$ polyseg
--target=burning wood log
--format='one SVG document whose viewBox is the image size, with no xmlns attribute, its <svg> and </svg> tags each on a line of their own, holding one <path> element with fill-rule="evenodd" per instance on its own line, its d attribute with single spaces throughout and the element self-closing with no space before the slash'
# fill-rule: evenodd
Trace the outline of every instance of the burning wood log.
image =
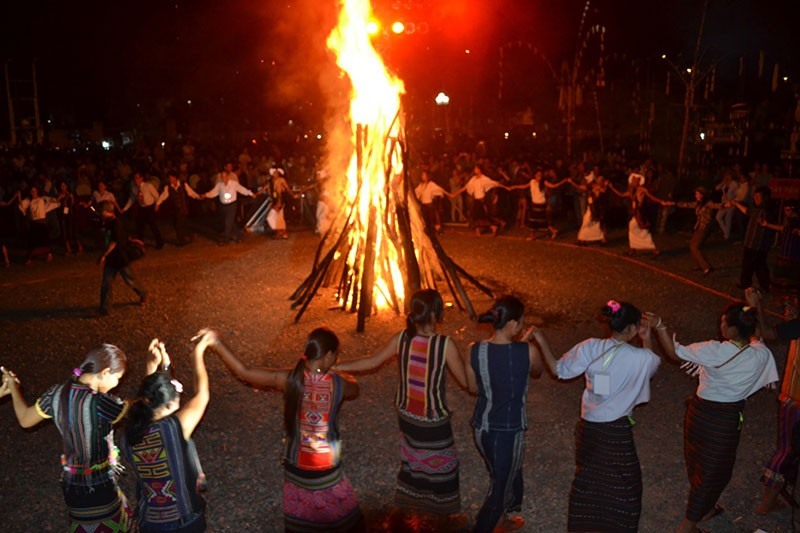
<svg viewBox="0 0 800 533">
<path fill-rule="evenodd" d="M 391 161 L 405 161 L 406 155 L 402 138 L 386 139 L 386 171 L 380 178 L 379 189 L 384 192 L 382 213 L 372 205 L 365 217 L 358 213 L 359 196 L 345 206 L 323 237 L 317 250 L 311 272 L 291 296 L 292 309 L 299 308 L 294 321 L 299 321 L 320 287 L 336 281 L 339 307 L 357 313 L 357 331 L 364 331 L 367 318 L 379 308 L 390 307 L 396 312 L 407 311 L 405 296 L 421 288 L 432 288 L 450 294 L 459 309 L 466 310 L 474 320 L 476 314 L 462 282 L 462 278 L 491 297 L 491 290 L 476 280 L 448 256 L 434 231 L 425 225 L 420 206 L 412 191 L 404 163 L 398 173 Z M 357 180 L 374 179 L 363 174 L 371 166 L 367 158 L 376 157 L 375 151 L 364 151 L 364 144 L 368 139 L 369 129 L 361 124 L 356 126 Z"/>
<path fill-rule="evenodd" d="M 389 73 L 369 40 L 368 23 L 371 18 L 369 0 L 342 0 L 338 24 L 328 37 L 327 46 L 335 53 L 337 62 L 352 84 L 350 99 L 350 124 L 354 125 L 347 145 L 338 148 L 348 150 L 350 161 L 343 190 L 344 201 L 331 225 L 321 239 L 310 274 L 291 296 L 292 309 L 298 309 L 295 321 L 300 319 L 320 287 L 336 284 L 339 309 L 357 313 L 357 331 L 363 331 L 368 317 L 377 309 L 392 308 L 398 313 L 406 310 L 406 296 L 421 288 L 437 288 L 437 284 L 444 284 L 460 309 L 466 309 L 474 319 L 476 314 L 461 281 L 461 276 L 491 297 L 491 291 L 471 277 L 444 252 L 434 231 L 425 228 L 420 206 L 413 193 L 407 172 L 407 153 L 400 109 L 400 95 L 404 90 L 402 81 Z"/>
</svg>

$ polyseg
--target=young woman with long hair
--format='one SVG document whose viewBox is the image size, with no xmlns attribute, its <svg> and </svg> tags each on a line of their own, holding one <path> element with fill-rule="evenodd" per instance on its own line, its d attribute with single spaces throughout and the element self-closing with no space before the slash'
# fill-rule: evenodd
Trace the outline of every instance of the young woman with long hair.
<svg viewBox="0 0 800 533">
<path fill-rule="evenodd" d="M 341 440 L 338 428 L 338 413 L 343 400 L 356 398 L 359 390 L 358 383 L 351 377 L 331 370 L 337 359 L 339 340 L 333 332 L 325 328 L 317 328 L 309 334 L 304 350 L 292 370 L 279 370 L 248 366 L 219 341 L 215 342 L 215 350 L 236 377 L 257 388 L 275 388 L 284 391 L 284 424 L 287 436 L 286 451 L 284 458 L 283 506 L 286 531 L 324 531 L 328 532 L 363 531 L 365 526 L 355 492 L 341 466 Z"/>
<path fill-rule="evenodd" d="M 117 484 L 118 451 L 114 445 L 113 426 L 123 418 L 128 404 L 108 392 L 117 386 L 126 369 L 126 355 L 117 347 L 110 344 L 103 344 L 89 352 L 65 383 L 52 386 L 30 407 L 19 390 L 19 380 L 12 371 L 4 368 L 0 397 L 10 393 L 17 420 L 23 428 L 29 428 L 47 419 L 53 419 L 61 436 L 63 450 L 61 461 L 63 471 L 61 483 L 68 514 L 70 532 L 93 532 L 103 528 L 110 531 L 126 532 L 132 529 L 132 517 L 125 498 Z M 148 363 L 148 372 L 154 372 L 155 368 L 151 359 Z"/>
<path fill-rule="evenodd" d="M 584 374 L 585 386 L 581 403 L 581 418 L 576 428 L 576 469 L 569 497 L 568 531 L 638 531 L 643 489 L 640 463 L 634 442 L 632 413 L 636 405 L 650 401 L 650 380 L 660 364 L 660 359 L 651 349 L 650 322 L 642 319 L 642 313 L 633 304 L 611 300 L 600 310 L 609 330 L 607 338 L 589 338 L 574 346 L 557 361 L 541 331 L 534 327 L 531 335 L 540 346 L 549 370 L 560 379 L 568 380 Z M 643 347 L 632 344 L 637 337 Z"/>
<path fill-rule="evenodd" d="M 413 509 L 432 513 L 438 517 L 445 517 L 460 512 L 459 462 L 451 424 L 451 413 L 445 400 L 445 378 L 448 368 L 462 388 L 466 388 L 465 365 L 456 346 L 447 336 L 436 333 L 436 326 L 443 318 L 444 305 L 440 294 L 432 289 L 423 289 L 412 295 L 405 329 L 392 336 L 388 343 L 371 356 L 338 364 L 337 368 L 345 371 L 362 372 L 377 368 L 397 355 L 400 373 L 396 401 L 399 424 L 402 436 L 400 448 L 401 467 L 397 479 L 395 501 L 402 510 Z M 433 460 L 439 465 L 434 470 L 429 466 Z"/>
<path fill-rule="evenodd" d="M 528 424 L 526 406 L 529 377 L 539 378 L 544 367 L 538 348 L 529 342 L 531 329 L 516 341 L 524 326 L 524 304 L 515 296 L 503 296 L 497 300 L 489 310 L 478 317 L 478 322 L 492 326 L 492 336 L 486 341 L 474 343 L 470 348 L 470 364 L 465 368 L 470 392 L 478 395 L 472 422 L 476 446 L 484 460 L 490 475 L 490 486 L 476 520 L 474 532 L 492 532 L 497 526 L 506 532 L 524 527 L 524 519 L 520 516 L 508 517 L 510 513 L 520 513 L 523 496 L 523 467 L 526 431 Z"/>
<path fill-rule="evenodd" d="M 675 336 L 670 334 L 660 317 L 649 317 L 654 321 L 660 342 L 666 354 L 675 361 L 683 362 L 690 374 L 699 378 L 697 391 L 687 404 L 684 425 L 684 452 L 690 489 L 685 516 L 679 528 L 680 532 L 697 532 L 696 524 L 723 512 L 717 501 L 731 478 L 742 428 L 743 412 L 747 397 L 779 380 L 773 355 L 757 333 L 758 314 L 756 309 L 741 302 L 733 302 L 725 308 L 720 319 L 720 330 L 723 341 L 712 340 L 683 345 L 674 340 Z"/>
<path fill-rule="evenodd" d="M 170 359 L 163 344 L 155 338 L 149 347 L 162 371 L 150 374 L 142 382 L 138 393 L 128 412 L 127 423 L 121 447 L 136 476 L 138 499 L 136 516 L 140 533 L 169 531 L 173 532 L 192 533 L 206 531 L 205 502 L 197 492 L 198 484 L 202 484 L 203 476 L 191 436 L 203 416 L 209 400 L 209 382 L 204 360 L 204 351 L 216 342 L 216 332 L 205 330 L 199 333 L 193 356 L 195 395 L 181 405 L 182 384 L 169 374 Z M 165 498 L 163 492 L 167 486 L 172 497 Z"/>
</svg>

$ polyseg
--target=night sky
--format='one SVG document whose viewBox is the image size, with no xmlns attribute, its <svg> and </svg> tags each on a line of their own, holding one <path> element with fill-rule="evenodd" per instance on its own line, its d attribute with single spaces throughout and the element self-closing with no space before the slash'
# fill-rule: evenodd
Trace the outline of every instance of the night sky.
<svg viewBox="0 0 800 533">
<path fill-rule="evenodd" d="M 121 127 L 138 113 L 146 113 L 158 104 L 177 108 L 191 99 L 194 112 L 210 115 L 251 116 L 252 124 L 268 124 L 298 112 L 313 116 L 322 107 L 332 71 L 330 56 L 325 49 L 325 39 L 334 22 L 336 3 L 317 0 L 171 0 L 130 0 L 67 2 L 36 0 L 10 0 L 0 5 L 0 59 L 12 59 L 12 76 L 35 59 L 37 67 L 42 111 L 57 124 L 81 126 L 97 119 Z M 409 85 L 409 91 L 427 95 L 431 91 L 445 90 L 456 95 L 470 88 L 483 87 L 476 95 L 486 97 L 496 85 L 499 46 L 509 42 L 531 43 L 556 66 L 574 53 L 584 0 L 379 0 L 372 3 L 379 18 L 409 21 L 428 31 L 411 35 L 378 37 L 376 45 Z M 776 61 L 799 78 L 800 35 L 789 24 L 800 19 L 800 3 L 795 0 L 710 0 L 704 44 L 708 57 L 719 63 L 721 72 L 735 75 L 740 55 L 754 68 L 760 48 L 765 51 L 768 68 Z M 647 1 L 599 0 L 591 4 L 588 23 L 606 25 L 606 52 L 638 61 L 653 61 L 663 53 L 686 65 L 693 50 L 702 6 L 702 0 Z M 547 78 L 543 65 L 531 65 L 529 76 Z"/>
</svg>

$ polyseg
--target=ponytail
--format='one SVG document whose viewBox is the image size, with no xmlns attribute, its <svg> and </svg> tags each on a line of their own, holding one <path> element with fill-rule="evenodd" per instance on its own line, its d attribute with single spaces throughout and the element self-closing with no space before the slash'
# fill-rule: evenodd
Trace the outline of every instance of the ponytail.
<svg viewBox="0 0 800 533">
<path fill-rule="evenodd" d="M 70 422 L 69 418 L 71 389 L 81 375 L 87 373 L 98 373 L 107 368 L 113 373 L 125 372 L 127 360 L 125 353 L 116 346 L 109 344 L 103 344 L 88 353 L 82 363 L 77 367 L 73 369 L 73 375 L 63 384 L 59 397 L 59 410 L 55 422 L 62 436 L 62 441 L 65 455 L 70 456 L 74 451 L 69 437 L 70 433 Z"/>
<path fill-rule="evenodd" d="M 430 289 L 424 289 L 416 292 L 412 295 L 410 303 L 410 310 L 406 318 L 406 333 L 409 339 L 415 337 L 420 326 L 424 326 L 432 322 L 440 322 L 442 319 L 444 308 L 442 297 L 436 290 Z"/>
<path fill-rule="evenodd" d="M 284 425 L 291 447 L 297 423 L 297 419 L 301 409 L 301 405 L 304 394 L 304 373 L 308 362 L 316 360 L 331 352 L 337 353 L 339 346 L 339 340 L 333 331 L 326 328 L 317 328 L 310 333 L 303 353 L 287 377 L 284 393 Z"/>
<path fill-rule="evenodd" d="M 173 401 L 179 394 L 174 381 L 168 373 L 158 372 L 149 375 L 143 379 L 136 397 L 128 412 L 128 420 L 125 430 L 125 436 L 128 443 L 132 446 L 138 444 L 143 438 L 150 425 L 153 423 L 155 410 Z"/>
<path fill-rule="evenodd" d="M 478 318 L 478 322 L 491 324 L 494 330 L 501 330 L 509 321 L 514 320 L 518 322 L 522 319 L 524 312 L 524 305 L 520 299 L 510 295 L 506 295 L 497 299 L 494 303 L 491 309 L 482 314 Z"/>
</svg>

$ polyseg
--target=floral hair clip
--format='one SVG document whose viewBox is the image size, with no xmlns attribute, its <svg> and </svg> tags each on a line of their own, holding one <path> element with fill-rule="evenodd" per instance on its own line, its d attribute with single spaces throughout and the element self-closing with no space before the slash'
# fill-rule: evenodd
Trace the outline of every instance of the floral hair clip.
<svg viewBox="0 0 800 533">
<path fill-rule="evenodd" d="M 171 379 L 170 382 L 178 393 L 181 394 L 183 393 L 183 386 L 181 382 L 175 379 Z"/>
<path fill-rule="evenodd" d="M 79 368 L 75 367 L 72 372 L 75 377 L 80 377 L 83 373 L 83 371 Z"/>
<path fill-rule="evenodd" d="M 613 313 L 616 313 L 620 311 L 621 307 L 621 306 L 617 301 L 613 300 L 609 300 L 606 305 L 611 309 Z"/>
</svg>

